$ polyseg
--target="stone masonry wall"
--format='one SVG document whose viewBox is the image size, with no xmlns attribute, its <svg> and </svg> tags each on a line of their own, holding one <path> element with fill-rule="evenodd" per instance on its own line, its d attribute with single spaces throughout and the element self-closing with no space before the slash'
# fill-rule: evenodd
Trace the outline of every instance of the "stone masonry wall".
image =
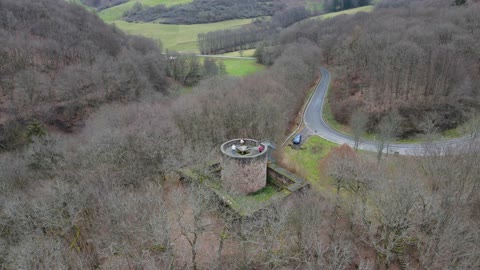
<svg viewBox="0 0 480 270">
<path fill-rule="evenodd" d="M 260 190 L 266 186 L 267 174 L 267 150 L 263 154 L 256 157 L 246 158 L 239 158 L 223 155 L 221 177 L 224 189 L 230 192 L 245 195 L 256 192 L 256 191 Z"/>
</svg>

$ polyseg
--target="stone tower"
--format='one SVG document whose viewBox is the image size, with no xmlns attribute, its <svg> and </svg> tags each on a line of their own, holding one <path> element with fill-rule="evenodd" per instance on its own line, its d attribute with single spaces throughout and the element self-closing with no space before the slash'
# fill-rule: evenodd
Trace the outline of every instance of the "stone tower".
<svg viewBox="0 0 480 270">
<path fill-rule="evenodd" d="M 222 166 L 221 178 L 224 189 L 230 192 L 245 195 L 258 191 L 265 187 L 267 178 L 268 146 L 251 139 L 235 139 L 221 144 L 222 157 L 221 168 Z"/>
</svg>

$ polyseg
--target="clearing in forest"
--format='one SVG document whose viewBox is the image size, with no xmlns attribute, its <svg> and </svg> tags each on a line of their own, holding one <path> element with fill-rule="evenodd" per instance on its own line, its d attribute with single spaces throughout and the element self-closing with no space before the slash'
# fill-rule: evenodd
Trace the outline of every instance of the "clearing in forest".
<svg viewBox="0 0 480 270">
<path fill-rule="evenodd" d="M 374 7 L 374 6 L 369 5 L 371 6 L 364 6 L 356 8 L 344 10 L 336 12 L 328 13 L 323 15 L 312 17 L 312 19 L 326 19 L 341 15 L 348 14 L 354 14 L 360 12 L 369 12 L 373 11 Z"/>
<path fill-rule="evenodd" d="M 131 23 L 123 21 L 115 21 L 114 24 L 119 28 L 127 33 L 137 35 L 141 35 L 152 39 L 161 41 L 165 49 L 173 50 L 183 52 L 191 52 L 198 53 L 198 34 L 218 30 L 238 28 L 244 25 L 252 23 L 252 19 L 239 19 L 237 20 L 233 20 L 204 24 L 181 25 L 150 23 Z"/>
</svg>

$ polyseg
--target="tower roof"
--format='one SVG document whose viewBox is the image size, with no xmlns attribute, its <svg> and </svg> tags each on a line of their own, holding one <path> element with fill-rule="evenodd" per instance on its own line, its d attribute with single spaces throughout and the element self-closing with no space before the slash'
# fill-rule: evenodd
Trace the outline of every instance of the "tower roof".
<svg viewBox="0 0 480 270">
<path fill-rule="evenodd" d="M 226 142 L 221 145 L 221 149 L 222 153 L 228 156 L 236 158 L 251 158 L 259 156 L 267 152 L 268 148 L 271 144 L 266 144 L 262 142 L 262 143 L 256 140 L 245 138 L 237 138 L 239 139 L 234 139 Z M 261 146 L 263 146 L 263 149 L 260 153 L 259 148 Z"/>
</svg>

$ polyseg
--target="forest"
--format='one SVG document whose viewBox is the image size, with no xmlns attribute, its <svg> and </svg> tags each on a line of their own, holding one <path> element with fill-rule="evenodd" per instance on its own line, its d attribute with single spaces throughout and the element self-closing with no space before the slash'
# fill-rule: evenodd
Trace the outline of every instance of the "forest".
<svg viewBox="0 0 480 270">
<path fill-rule="evenodd" d="M 0 2 L 0 76 L 0 151 L 14 149 L 28 143 L 35 132 L 44 133 L 46 126 L 66 132 L 74 132 L 82 127 L 83 120 L 95 109 L 106 103 L 138 101 L 152 93 L 167 95 L 172 78 L 186 85 L 195 84 L 201 78 L 226 72 L 216 62 L 208 61 L 201 63 L 198 59 L 187 56 L 177 56 L 174 69 L 161 53 L 161 44 L 139 36 L 127 36 L 113 26 L 108 26 L 93 14 L 77 6 L 54 0 L 47 0 L 38 2 L 5 0 Z"/>
<path fill-rule="evenodd" d="M 125 12 L 124 19 L 129 22 L 158 22 L 170 24 L 192 24 L 216 22 L 234 19 L 252 18 L 256 18 L 264 16 L 276 16 L 275 21 L 283 27 L 285 27 L 299 20 L 292 21 L 293 17 L 300 16 L 292 14 L 301 12 L 303 18 L 324 13 L 333 12 L 350 9 L 358 7 L 370 5 L 372 1 L 368 0 L 353 1 L 351 0 L 311 0 L 307 1 L 277 0 L 251 0 L 245 1 L 223 0 L 195 0 L 191 3 L 167 7 L 163 5 L 150 6 L 144 6 L 140 3 L 135 4 L 131 9 Z M 102 4 L 106 7 L 119 4 L 122 0 L 119 2 L 108 2 Z M 95 5 L 101 5 L 101 2 Z"/>
<path fill-rule="evenodd" d="M 7 140 L 2 136 L 0 158 L 0 269 L 7 269 L 411 269 L 480 269 L 480 160 L 480 124 L 461 148 L 435 148 L 425 141 L 426 151 L 413 157 L 377 156 L 343 146 L 334 147 L 313 165 L 322 172 L 314 178 L 327 178 L 328 186 L 316 186 L 247 217 L 238 216 L 201 182 L 209 175 L 208 162 L 219 159 L 219 144 L 233 137 L 270 138 L 278 147 L 273 157 L 285 168 L 304 177 L 305 172 L 286 161 L 280 146 L 297 121 L 310 89 L 318 79 L 320 64 L 336 74 L 330 101 L 333 111 L 344 102 L 356 102 L 372 126 L 380 115 L 400 114 L 405 126 L 414 107 L 439 119 L 421 132 L 433 133 L 445 123 L 443 111 L 436 107 L 457 106 L 463 117 L 468 118 L 478 107 L 480 60 L 477 45 L 480 32 L 479 4 L 470 2 L 457 6 L 446 0 L 383 1 L 371 15 L 365 13 L 319 21 L 306 21 L 274 33 L 257 45 L 257 59 L 270 66 L 267 70 L 241 78 L 222 76 L 222 68 L 209 61 L 202 63 L 194 56 L 169 52 L 167 56 L 161 55 L 159 45 L 147 39 L 125 35 L 113 26 L 108 26 L 79 6 L 55 0 L 0 0 L 0 111 L 1 135 L 14 134 Z M 194 168 L 192 179 L 180 180 L 179 169 Z M 192 84 L 191 93 L 180 94 L 177 87 Z M 349 110 L 345 121 L 352 121 Z"/>
<path fill-rule="evenodd" d="M 322 49 L 322 55 L 326 64 L 336 73 L 334 87 L 329 101 L 335 121 L 349 126 L 354 111 L 361 111 L 369 119 L 366 128 L 371 132 L 377 132 L 381 119 L 392 111 L 401 119 L 396 136 L 406 138 L 412 135 L 424 132 L 429 123 L 439 132 L 455 128 L 466 122 L 479 112 L 480 58 L 479 44 L 480 44 L 480 21 L 478 4 L 472 4 L 467 8 L 456 6 L 447 1 L 411 1 L 411 3 L 395 1 L 382 1 L 372 15 L 362 13 L 352 16 L 340 16 L 321 22 L 305 21 L 271 37 L 268 47 L 261 45 L 257 61 L 269 63 L 268 59 L 285 45 L 295 43 L 300 39 L 306 42 L 312 42 Z"/>
<path fill-rule="evenodd" d="M 154 21 L 163 23 L 174 24 L 194 24 L 215 22 L 235 19 L 252 18 L 256 18 L 264 16 L 274 16 L 273 21 L 283 27 L 285 27 L 301 19 L 318 14 L 345 10 L 370 5 L 372 1 L 368 0 L 353 1 L 351 0 L 328 0 L 322 1 L 316 0 L 306 1 L 276 0 L 249 0 L 245 1 L 223 0 L 194 0 L 192 3 L 172 6 L 167 8 L 163 5 L 159 5 L 151 7 L 143 6 L 138 3 L 124 14 L 124 20 L 131 22 L 150 22 Z M 308 2 L 311 2 L 314 7 L 308 8 Z"/>
<path fill-rule="evenodd" d="M 198 34 L 198 41 L 199 49 L 202 54 L 215 54 L 228 52 L 255 48 L 260 41 L 264 41 L 266 37 L 272 36 L 277 33 L 282 29 L 287 27 L 295 23 L 310 17 L 313 13 L 306 10 L 305 6 L 298 6 L 289 8 L 281 12 L 277 12 L 271 19 L 265 19 L 257 18 L 252 24 L 235 29 L 225 30 L 221 30 Z"/>
<path fill-rule="evenodd" d="M 167 90 L 167 83 L 164 60 L 157 45 L 152 41 L 142 37 L 126 36 L 114 27 L 105 25 L 97 16 L 77 6 L 53 0 L 37 1 L 15 1 L 1 0 L 0 5 L 0 70 L 2 77 L 0 84 L 0 108 L 2 115 L 0 126 L 0 148 L 12 149 L 30 140 L 27 128 L 31 125 L 39 127 L 34 123 L 45 123 L 67 132 L 73 131 L 81 118 L 85 118 L 89 111 L 107 102 L 139 100 L 145 92 L 153 92 L 165 94 Z"/>
<path fill-rule="evenodd" d="M 161 20 L 162 23 L 179 24 L 189 24 L 208 23 L 235 19 L 250 18 L 254 18 L 262 16 L 271 16 L 276 12 L 286 7 L 280 1 L 264 0 L 247 0 L 243 1 L 227 0 L 217 1 L 219 0 L 194 0 L 193 3 L 173 6 L 168 8 L 162 5 L 151 7 L 144 7 L 137 5 L 133 8 L 125 13 L 124 19 L 129 22 L 136 21 L 148 22 L 157 20 Z"/>
</svg>

